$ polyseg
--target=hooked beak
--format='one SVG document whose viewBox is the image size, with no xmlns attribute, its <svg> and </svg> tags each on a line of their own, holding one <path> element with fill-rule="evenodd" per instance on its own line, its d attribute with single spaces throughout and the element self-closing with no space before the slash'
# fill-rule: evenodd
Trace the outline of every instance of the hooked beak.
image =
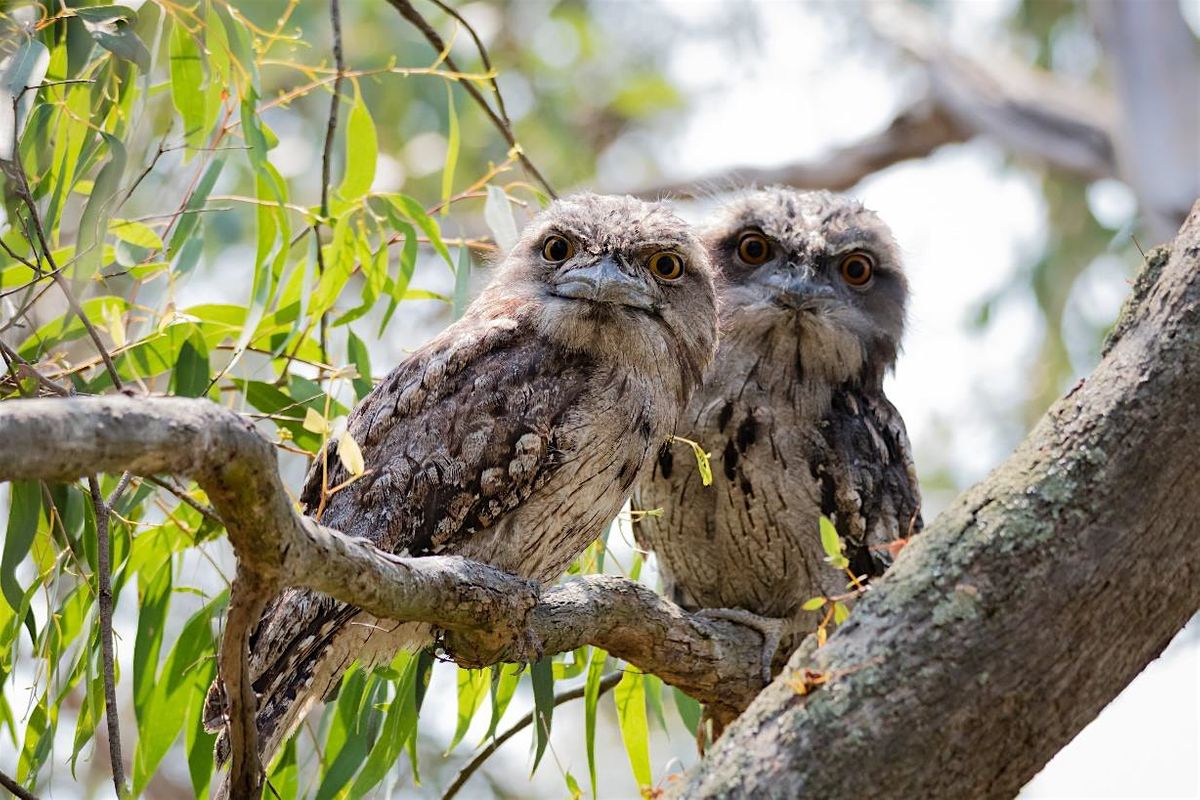
<svg viewBox="0 0 1200 800">
<path fill-rule="evenodd" d="M 761 283 L 773 290 L 777 302 L 787 307 L 797 309 L 811 308 L 814 303 L 827 298 L 833 297 L 835 293 L 832 287 L 826 283 L 816 281 L 811 270 L 802 267 L 781 271 L 777 270 L 758 278 Z"/>
<path fill-rule="evenodd" d="M 654 306 L 654 300 L 650 295 L 645 284 L 628 275 L 612 256 L 604 256 L 599 262 L 585 267 L 573 269 L 559 276 L 552 292 L 560 297 L 627 306 L 650 311 Z"/>
</svg>

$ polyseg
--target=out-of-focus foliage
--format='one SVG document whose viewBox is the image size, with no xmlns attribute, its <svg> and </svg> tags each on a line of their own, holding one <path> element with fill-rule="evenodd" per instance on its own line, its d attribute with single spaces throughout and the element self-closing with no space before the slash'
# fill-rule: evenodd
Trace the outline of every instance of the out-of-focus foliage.
<svg viewBox="0 0 1200 800">
<path fill-rule="evenodd" d="M 482 211 L 502 244 L 515 237 L 512 203 L 536 209 L 547 195 L 515 170 L 516 154 L 461 88 L 472 81 L 494 102 L 482 61 L 460 29 L 453 52 L 464 72 L 457 72 L 386 4 L 345 4 L 342 40 L 346 56 L 326 213 L 320 203 L 323 141 L 334 82 L 327 3 L 159 0 L 138 6 L 18 6 L 1 17 L 0 118 L 4 168 L 4 254 L 0 258 L 0 334 L 9 342 L 0 392 L 4 400 L 49 393 L 98 394 L 118 389 L 201 397 L 244 411 L 277 445 L 284 464 L 308 461 L 373 383 L 368 343 L 388 335 L 414 299 L 438 301 L 459 316 L 467 303 L 472 255 L 495 247 L 442 232 L 461 203 Z M 79 777 L 80 758 L 105 764 L 103 672 L 99 634 L 96 513 L 85 485 L 13 485 L 0 572 L 0 730 L 21 784 L 39 790 Z M 214 672 L 220 620 L 227 600 L 216 565 L 222 531 L 197 488 L 137 479 L 112 507 L 111 566 L 114 599 L 136 594 L 135 634 L 118 640 L 117 698 L 129 704 L 122 731 L 135 796 L 160 780 L 169 754 L 186 759 L 190 790 L 203 795 L 212 780 L 212 738 L 199 723 L 202 699 Z M 628 76 L 597 70 L 594 97 L 576 103 L 573 82 L 538 76 L 542 62 L 592 64 L 601 43 L 581 5 L 566 4 L 526 28 L 515 15 L 497 15 L 493 56 L 521 67 L 538 85 L 511 86 L 521 144 L 568 183 L 590 173 L 591 157 L 623 122 L 678 101 L 648 61 Z M 350 672 L 314 733 L 289 744 L 271 771 L 268 797 L 355 797 L 405 781 L 419 781 L 418 727 L 433 656 L 402 653 L 385 670 Z M 556 683 L 587 675 L 591 688 L 620 665 L 586 649 L 534 665 L 459 673 L 455 750 L 477 716 L 490 716 L 486 740 L 508 724 L 504 714 L 521 680 L 531 680 L 539 720 L 535 766 L 547 749 Z M 194 278 L 215 270 L 245 303 L 197 300 Z M 414 286 L 418 265 L 433 261 L 454 275 L 450 293 Z M 621 731 L 645 743 L 647 714 L 630 712 L 626 701 Z M 571 571 L 595 571 L 604 565 L 605 543 L 600 540 Z M 636 703 L 659 703 L 659 680 L 639 675 Z M 634 761 L 639 783 L 652 781 L 643 746 Z M 430 5 L 430 21 L 449 33 L 457 26 Z M 597 716 L 590 712 L 586 729 L 590 753 Z M 107 497 L 118 476 L 104 476 L 99 487 Z M 553 46 L 529 47 L 530 30 Z"/>
</svg>

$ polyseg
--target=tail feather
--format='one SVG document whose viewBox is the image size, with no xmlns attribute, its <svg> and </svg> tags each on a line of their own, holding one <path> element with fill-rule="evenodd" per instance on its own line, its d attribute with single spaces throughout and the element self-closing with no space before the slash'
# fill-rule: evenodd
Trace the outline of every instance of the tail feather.
<svg viewBox="0 0 1200 800">
<path fill-rule="evenodd" d="M 356 661 L 368 668 L 389 662 L 400 649 L 416 650 L 428 644 L 432 636 L 430 625 L 380 620 L 356 608 L 307 591 L 288 590 L 268 608 L 250 640 L 250 671 L 257 702 L 256 721 L 260 760 L 267 765 L 317 701 L 323 700 L 339 683 L 344 673 Z M 209 687 L 202 716 L 206 730 L 219 733 L 215 751 L 216 764 L 221 767 L 230 757 L 226 726 L 228 705 L 220 678 Z M 224 797 L 224 787 L 217 794 Z"/>
</svg>

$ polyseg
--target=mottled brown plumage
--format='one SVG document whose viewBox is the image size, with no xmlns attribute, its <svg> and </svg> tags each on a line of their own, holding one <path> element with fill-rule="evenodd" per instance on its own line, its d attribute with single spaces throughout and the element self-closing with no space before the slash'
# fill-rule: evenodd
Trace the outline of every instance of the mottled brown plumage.
<svg viewBox="0 0 1200 800">
<path fill-rule="evenodd" d="M 680 435 L 696 440 L 713 453 L 714 486 L 703 488 L 692 457 L 664 447 L 651 476 L 635 491 L 635 508 L 663 508 L 662 517 L 646 517 L 635 527 L 638 541 L 656 553 L 668 594 L 689 609 L 730 608 L 785 621 L 776 668 L 821 618 L 799 608 L 806 599 L 847 593 L 847 576 L 827 563 L 819 538 L 819 516 L 830 516 L 846 545 L 846 554 L 856 575 L 878 576 L 890 561 L 887 544 L 921 529 L 919 493 L 902 418 L 883 394 L 882 378 L 894 365 L 904 326 L 907 285 L 890 230 L 856 201 L 824 192 L 802 193 L 779 188 L 747 193 L 723 209 L 703 233 L 715 266 L 723 273 L 721 343 L 718 354 L 680 422 Z"/>
<path fill-rule="evenodd" d="M 669 435 L 715 349 L 716 317 L 712 271 L 700 240 L 664 206 L 626 198 L 580 195 L 555 203 L 530 223 L 486 290 L 461 319 L 415 353 L 383 380 L 349 416 L 348 431 L 361 448 L 369 474 L 328 498 L 320 522 L 400 555 L 459 554 L 541 582 L 556 579 L 616 514 Z M 430 626 L 382 620 L 312 591 L 288 590 L 269 607 L 251 640 L 251 669 L 259 701 L 258 722 L 261 749 L 268 759 L 315 701 L 325 696 L 355 659 L 369 666 L 430 642 Z M 320 505 L 322 485 L 335 486 L 348 477 L 337 456 L 327 452 L 324 479 L 320 459 L 309 473 L 300 500 L 310 514 Z M 212 692 L 208 721 L 218 728 L 222 722 L 219 692 Z M 682 275 L 669 275 L 675 261 L 654 256 L 664 253 L 678 257 Z"/>
</svg>

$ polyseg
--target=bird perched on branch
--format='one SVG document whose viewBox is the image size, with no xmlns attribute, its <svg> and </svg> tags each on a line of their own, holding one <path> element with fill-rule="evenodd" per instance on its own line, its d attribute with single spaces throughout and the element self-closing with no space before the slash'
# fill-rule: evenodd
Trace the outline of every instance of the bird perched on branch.
<svg viewBox="0 0 1200 800">
<path fill-rule="evenodd" d="M 779 668 L 804 635 L 815 630 L 822 613 L 801 609 L 810 598 L 848 595 L 848 574 L 829 565 L 818 530 L 821 514 L 834 521 L 854 576 L 876 576 L 891 562 L 890 544 L 921 529 L 920 498 L 903 419 L 883 393 L 882 380 L 895 363 L 904 327 L 908 287 L 892 233 L 877 216 L 846 196 L 773 188 L 745 194 L 720 211 L 703 233 L 715 266 L 723 273 L 721 342 L 718 354 L 680 421 L 680 434 L 713 451 L 714 486 L 704 487 L 695 464 L 664 447 L 651 476 L 636 489 L 634 506 L 644 510 L 663 508 L 661 516 L 645 515 L 634 529 L 639 543 L 655 551 L 668 595 L 687 609 L 734 609 L 716 613 L 754 626 L 764 634 L 764 677 L 770 678 L 773 653 Z"/>
<path fill-rule="evenodd" d="M 488 287 L 459 320 L 393 370 L 350 415 L 347 431 L 360 449 L 367 474 L 330 494 L 350 477 L 331 444 L 311 468 L 300 498 L 307 514 L 320 510 L 320 522 L 401 556 L 456 554 L 543 582 L 556 579 L 613 518 L 651 467 L 716 349 L 717 319 L 712 269 L 700 239 L 662 204 L 584 194 L 555 202 L 529 224 Z M 383 620 L 325 596 L 293 588 L 271 603 L 251 637 L 251 673 L 258 700 L 257 723 L 261 754 L 266 762 L 316 701 L 328 695 L 354 660 L 369 666 L 390 660 L 398 650 L 424 647 L 432 641 L 430 625 Z M 224 727 L 224 693 L 215 682 L 206 705 L 206 722 L 212 730 Z M 227 756 L 222 736 L 217 758 Z"/>
</svg>

